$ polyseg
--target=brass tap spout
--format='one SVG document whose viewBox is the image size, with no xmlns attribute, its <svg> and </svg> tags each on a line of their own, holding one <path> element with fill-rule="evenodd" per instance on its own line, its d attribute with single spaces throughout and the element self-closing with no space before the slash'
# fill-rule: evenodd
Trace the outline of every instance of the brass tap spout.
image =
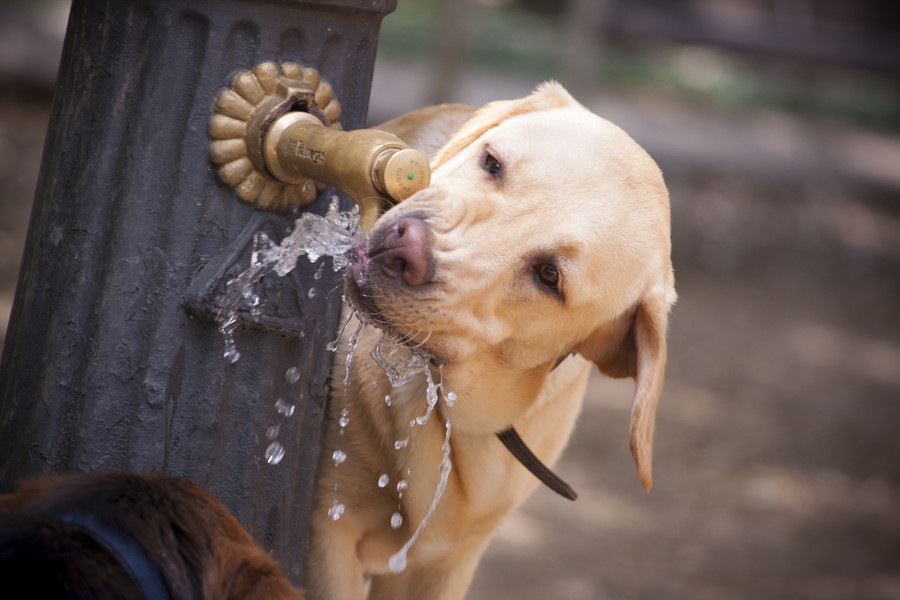
<svg viewBox="0 0 900 600">
<path fill-rule="evenodd" d="M 296 111 L 280 116 L 265 132 L 263 151 L 266 168 L 273 177 L 287 183 L 295 183 L 308 179 L 331 184 L 355 200 L 360 206 L 362 228 L 370 228 L 377 218 L 385 200 L 393 203 L 401 201 L 430 184 L 430 166 L 423 154 L 410 148 L 395 135 L 375 129 L 364 129 L 346 132 L 324 126 L 318 118 L 306 112 Z"/>
</svg>

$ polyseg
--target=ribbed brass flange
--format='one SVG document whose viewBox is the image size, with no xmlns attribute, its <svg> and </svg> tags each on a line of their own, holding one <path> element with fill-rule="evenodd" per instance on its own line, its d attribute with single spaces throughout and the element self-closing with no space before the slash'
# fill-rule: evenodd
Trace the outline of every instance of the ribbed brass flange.
<svg viewBox="0 0 900 600">
<path fill-rule="evenodd" d="M 229 86 L 219 94 L 214 103 L 214 112 L 209 124 L 209 134 L 211 139 L 210 158 L 218 166 L 219 180 L 235 189 L 241 199 L 267 210 L 293 210 L 311 203 L 324 185 L 309 179 L 286 183 L 273 178 L 266 168 L 262 151 L 263 141 L 269 126 L 279 117 L 291 111 L 301 110 L 315 116 L 326 126 L 341 129 L 340 122 L 341 108 L 329 83 L 321 78 L 318 71 L 293 62 L 266 62 L 234 75 Z"/>
</svg>

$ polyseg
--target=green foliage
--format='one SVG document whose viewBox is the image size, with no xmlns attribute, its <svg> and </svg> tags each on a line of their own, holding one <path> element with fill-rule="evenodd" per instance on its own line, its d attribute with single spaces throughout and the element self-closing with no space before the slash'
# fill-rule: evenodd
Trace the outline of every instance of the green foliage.
<svg viewBox="0 0 900 600">
<path fill-rule="evenodd" d="M 597 85 L 613 91 L 661 94 L 672 98 L 729 110 L 779 109 L 822 118 L 838 119 L 874 127 L 900 129 L 900 82 L 876 74 L 819 65 L 789 65 L 784 61 L 754 59 L 706 48 L 674 45 L 643 45 L 634 43 L 597 46 L 601 53 L 595 80 Z M 561 20 L 552 19 L 518 8 L 512 2 L 481 2 L 476 5 L 465 38 L 461 43 L 459 59 L 474 67 L 497 70 L 537 80 L 556 78 L 566 81 L 566 35 Z M 397 10 L 383 21 L 379 51 L 390 60 L 427 61 L 435 59 L 438 28 L 438 0 L 399 0 Z"/>
</svg>

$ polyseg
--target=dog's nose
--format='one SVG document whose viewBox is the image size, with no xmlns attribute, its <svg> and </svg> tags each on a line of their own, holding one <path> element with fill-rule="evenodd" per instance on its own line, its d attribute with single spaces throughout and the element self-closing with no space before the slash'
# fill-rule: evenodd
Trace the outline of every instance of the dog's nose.
<svg viewBox="0 0 900 600">
<path fill-rule="evenodd" d="M 390 226 L 386 234 L 377 247 L 370 250 L 370 256 L 381 268 L 385 275 L 393 279 L 401 280 L 411 286 L 418 286 L 430 281 L 433 273 L 432 255 L 430 247 L 430 230 L 422 219 L 414 217 L 403 217 Z"/>
</svg>

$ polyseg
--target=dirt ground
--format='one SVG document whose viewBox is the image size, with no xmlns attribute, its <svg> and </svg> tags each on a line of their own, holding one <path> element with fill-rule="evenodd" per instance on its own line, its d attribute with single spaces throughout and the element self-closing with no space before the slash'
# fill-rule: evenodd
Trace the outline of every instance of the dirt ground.
<svg viewBox="0 0 900 600">
<path fill-rule="evenodd" d="M 900 600 L 900 319 L 896 315 L 900 294 L 900 137 L 773 114 L 722 115 L 640 99 L 598 94 L 585 102 L 624 126 L 659 159 L 671 187 L 677 285 L 681 297 L 671 319 L 668 378 L 657 424 L 655 487 L 649 495 L 639 487 L 628 452 L 627 429 L 633 384 L 594 377 L 575 438 L 557 470 L 581 495 L 573 504 L 541 489 L 503 527 L 483 560 L 470 596 L 473 600 L 538 599 L 741 599 Z M 0 108 L 0 339 L 4 334 L 48 117 L 49 100 L 39 95 L 24 98 L 1 95 Z M 375 122 L 416 106 L 416 69 L 378 64 L 370 114 Z M 456 99 L 473 102 L 520 95 L 535 83 L 472 75 Z M 408 91 L 398 103 L 395 89 Z"/>
</svg>

